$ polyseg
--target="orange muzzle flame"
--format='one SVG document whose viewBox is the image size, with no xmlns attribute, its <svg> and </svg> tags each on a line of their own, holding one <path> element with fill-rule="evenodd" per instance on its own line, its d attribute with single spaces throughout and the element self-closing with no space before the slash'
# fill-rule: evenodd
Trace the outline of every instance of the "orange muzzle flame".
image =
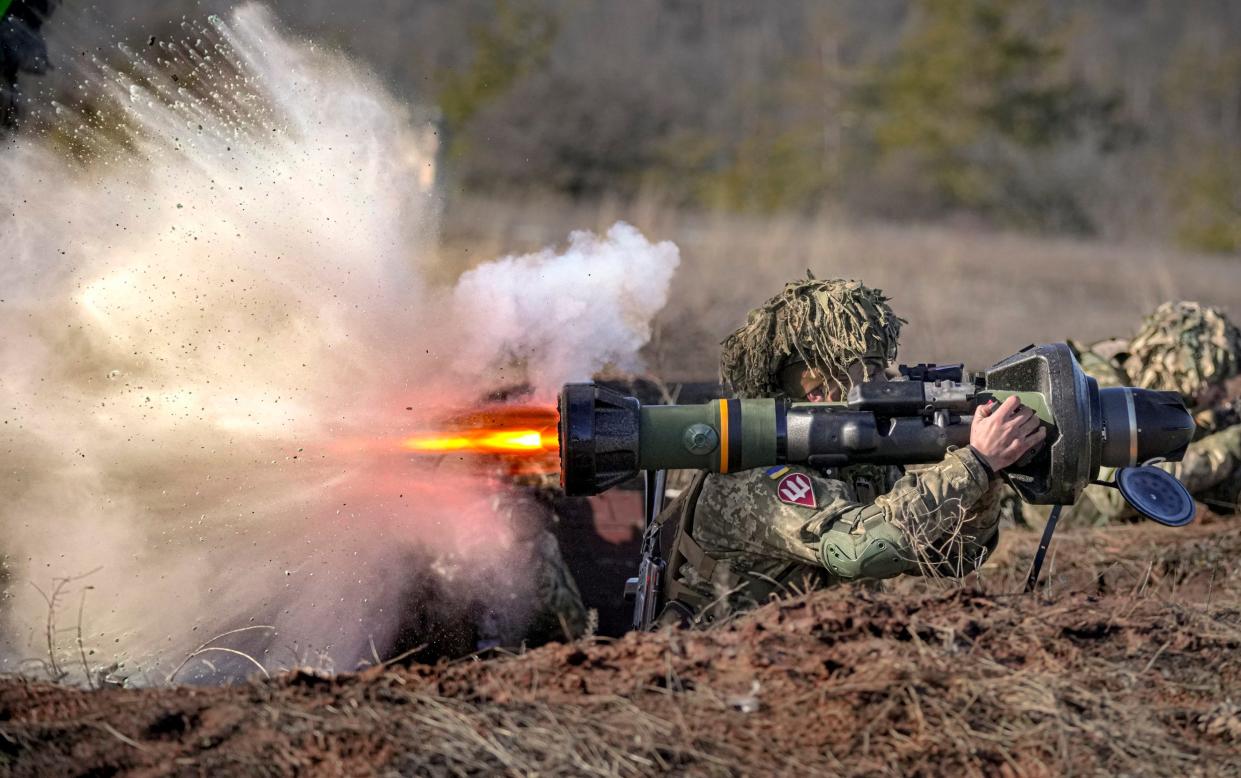
<svg viewBox="0 0 1241 778">
<path fill-rule="evenodd" d="M 495 406 L 453 416 L 436 425 L 436 429 L 406 438 L 401 447 L 407 451 L 424 454 L 458 454 L 496 457 L 509 462 L 523 472 L 540 472 L 553 473 L 558 471 L 558 416 L 555 407 L 533 406 Z"/>
<path fill-rule="evenodd" d="M 554 451 L 558 450 L 558 439 L 555 431 L 548 433 L 540 430 L 524 429 L 509 430 L 505 429 L 486 429 L 451 433 L 446 435 L 413 436 L 405 440 L 403 446 L 412 451 L 436 453 L 453 452 L 463 452 L 485 454 L 516 454 Z"/>
</svg>

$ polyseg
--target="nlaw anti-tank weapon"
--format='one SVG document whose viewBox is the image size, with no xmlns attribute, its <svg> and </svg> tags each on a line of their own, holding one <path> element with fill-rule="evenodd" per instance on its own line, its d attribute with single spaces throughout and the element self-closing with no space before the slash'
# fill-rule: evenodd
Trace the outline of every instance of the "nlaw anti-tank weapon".
<svg viewBox="0 0 1241 778">
<path fill-rule="evenodd" d="M 648 523 L 663 505 L 661 470 L 696 469 L 725 473 L 786 463 L 823 468 L 859 463 L 910 465 L 940 461 L 951 446 L 967 446 L 974 412 L 982 404 L 1014 395 L 1035 411 L 1048 432 L 1045 443 L 1002 474 L 1024 501 L 1055 505 L 1027 583 L 1032 589 L 1062 505 L 1074 503 L 1102 466 L 1121 468 L 1114 485 L 1140 513 L 1169 526 L 1187 523 L 1194 515 L 1193 499 L 1175 478 L 1149 464 L 1181 459 L 1194 434 L 1195 425 L 1179 394 L 1130 387 L 1102 388 L 1081 369 L 1066 343 L 1030 346 L 966 380 L 961 367 L 916 366 L 903 368 L 900 380 L 858 383 L 841 403 L 788 402 L 776 399 L 721 399 L 698 405 L 643 405 L 634 398 L 591 384 L 566 384 L 560 396 L 559 444 L 563 487 L 569 495 L 594 495 L 646 471 Z"/>
</svg>

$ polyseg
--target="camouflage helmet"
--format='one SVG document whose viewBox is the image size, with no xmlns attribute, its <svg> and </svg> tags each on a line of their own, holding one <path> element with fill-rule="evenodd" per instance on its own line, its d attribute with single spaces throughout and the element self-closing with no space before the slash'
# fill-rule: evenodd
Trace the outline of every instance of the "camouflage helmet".
<svg viewBox="0 0 1241 778">
<path fill-rule="evenodd" d="M 1223 382 L 1236 375 L 1241 364 L 1241 332 L 1221 310 L 1194 302 L 1165 302 L 1145 319 L 1139 331 L 1130 343 L 1123 366 L 1133 384 L 1144 388 L 1177 391 L 1191 401 L 1206 388 Z"/>
<path fill-rule="evenodd" d="M 870 357 L 890 364 L 896 357 L 900 327 L 905 322 L 894 314 L 881 290 L 868 288 L 858 281 L 818 280 L 809 275 L 808 279 L 787 283 L 783 291 L 748 313 L 746 324 L 725 338 L 721 345 L 721 378 L 740 397 L 777 397 L 785 394 L 779 379 L 780 370 L 795 361 L 803 361 L 828 382 L 846 374 L 851 364 Z"/>
</svg>

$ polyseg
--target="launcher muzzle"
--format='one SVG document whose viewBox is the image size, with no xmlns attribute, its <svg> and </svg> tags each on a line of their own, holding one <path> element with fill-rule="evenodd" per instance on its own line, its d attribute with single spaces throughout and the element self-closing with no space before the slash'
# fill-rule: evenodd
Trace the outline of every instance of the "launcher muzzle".
<svg viewBox="0 0 1241 778">
<path fill-rule="evenodd" d="M 1102 466 L 1130 467 L 1156 460 L 1180 460 L 1196 429 L 1178 393 L 1129 388 L 1102 388 L 1083 372 L 1066 343 L 1028 347 L 966 381 L 961 370 L 922 365 L 902 370 L 902 380 L 856 384 L 843 403 L 793 403 L 772 399 L 722 399 L 699 405 L 642 406 L 637 399 L 593 384 L 568 384 L 561 392 L 559 432 L 563 487 L 569 495 L 595 495 L 644 471 L 698 469 L 722 473 L 781 464 L 833 467 L 854 463 L 908 465 L 940 461 L 950 446 L 967 446 L 974 410 L 981 404 L 1015 395 L 1037 413 L 1048 433 L 1044 444 L 1004 473 L 1024 500 L 1038 504 L 1072 504 Z"/>
</svg>

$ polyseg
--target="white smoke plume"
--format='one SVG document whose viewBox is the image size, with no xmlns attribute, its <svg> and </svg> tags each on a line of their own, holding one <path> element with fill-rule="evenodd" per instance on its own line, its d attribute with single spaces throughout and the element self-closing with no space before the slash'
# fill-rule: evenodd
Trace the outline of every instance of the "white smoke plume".
<svg viewBox="0 0 1241 778">
<path fill-rule="evenodd" d="M 568 249 L 559 255 L 550 249 L 520 257 L 506 257 L 463 274 L 454 291 L 455 308 L 487 312 L 471 321 L 472 336 L 460 353 L 458 365 L 494 364 L 510 357 L 528 364 L 528 378 L 543 397 L 557 389 L 567 376 L 582 380 L 607 365 L 623 370 L 638 369 L 637 352 L 650 338 L 650 321 L 666 302 L 672 275 L 679 261 L 678 249 L 668 241 L 653 246 L 631 225 L 617 223 L 603 239 L 589 232 L 573 232 Z"/>
<path fill-rule="evenodd" d="M 607 363 L 632 368 L 679 259 L 672 244 L 651 245 L 633 228 L 618 224 L 604 238 L 575 233 L 566 252 L 503 259 L 468 272 L 453 289 L 436 289 L 425 280 L 435 260 L 434 131 L 346 59 L 279 33 L 265 9 L 251 5 L 115 69 L 95 60 L 79 76 L 87 108 L 63 108 L 50 128 L 0 152 L 0 174 L 11 209 L 0 215 L 0 548 L 5 560 L 0 669 L 30 671 L 29 660 L 76 678 L 115 660 L 135 683 L 158 683 L 195 647 L 226 630 L 264 625 L 241 635 L 243 648 L 269 670 L 317 658 L 340 670 L 385 650 L 408 625 L 417 575 L 461 602 L 480 601 L 518 623 L 532 583 L 515 556 L 512 528 L 493 506 L 507 496 L 503 485 L 466 472 L 430 470 L 402 455 L 396 443 L 435 410 L 469 402 L 518 361 L 545 398 L 559 382 L 584 379 Z M 227 679 L 255 669 L 222 652 L 203 656 L 182 677 Z M 60 592 L 50 630 L 48 602 L 57 579 L 90 573 Z"/>
</svg>

